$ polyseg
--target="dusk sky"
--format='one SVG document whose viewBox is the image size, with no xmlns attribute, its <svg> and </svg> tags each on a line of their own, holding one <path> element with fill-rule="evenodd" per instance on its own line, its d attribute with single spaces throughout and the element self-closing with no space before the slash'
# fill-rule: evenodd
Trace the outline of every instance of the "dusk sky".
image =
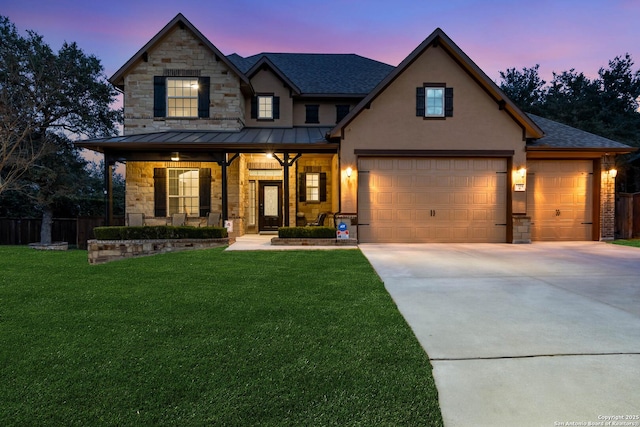
<svg viewBox="0 0 640 427">
<path fill-rule="evenodd" d="M 182 13 L 224 54 L 238 53 L 243 56 L 269 52 L 354 53 L 394 65 L 400 62 L 437 27 L 441 28 L 494 80 L 498 80 L 500 70 L 540 65 L 540 75 L 549 82 L 553 71 L 559 72 L 574 68 L 592 77 L 614 57 L 630 53 L 636 62 L 634 70 L 640 67 L 640 0 L 486 0 L 482 1 L 468 0 L 325 0 L 321 1 L 281 0 L 138 1 L 50 0 L 0 0 L 0 15 L 8 16 L 21 32 L 30 29 L 44 36 L 45 41 L 56 51 L 64 41 L 75 41 L 84 51 L 100 58 L 108 78 L 116 71 L 178 13 Z"/>
</svg>

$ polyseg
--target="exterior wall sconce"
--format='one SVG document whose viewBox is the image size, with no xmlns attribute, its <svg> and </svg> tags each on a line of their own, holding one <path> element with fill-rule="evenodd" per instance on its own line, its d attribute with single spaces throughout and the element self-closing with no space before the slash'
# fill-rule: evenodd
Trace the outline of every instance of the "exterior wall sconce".
<svg viewBox="0 0 640 427">
<path fill-rule="evenodd" d="M 176 162 L 180 160 L 179 153 L 180 152 L 172 152 L 171 155 L 171 161 L 175 161 Z"/>
<path fill-rule="evenodd" d="M 608 173 L 611 178 L 616 178 L 617 174 L 618 171 L 614 168 L 613 168 L 609 170 Z"/>
<path fill-rule="evenodd" d="M 348 179 L 349 178 L 350 178 L 352 174 L 352 172 L 353 172 L 351 167 L 347 167 L 345 172 Z"/>
<path fill-rule="evenodd" d="M 522 179 L 523 178 L 526 176 L 526 169 L 525 167 L 521 167 L 518 171 L 518 173 Z"/>
</svg>

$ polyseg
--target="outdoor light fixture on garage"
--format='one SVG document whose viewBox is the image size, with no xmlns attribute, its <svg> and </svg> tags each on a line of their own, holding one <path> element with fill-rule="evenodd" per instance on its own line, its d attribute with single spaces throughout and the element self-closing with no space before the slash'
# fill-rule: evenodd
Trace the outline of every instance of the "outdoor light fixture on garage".
<svg viewBox="0 0 640 427">
<path fill-rule="evenodd" d="M 614 167 L 607 172 L 611 178 L 616 178 L 618 172 Z"/>
<path fill-rule="evenodd" d="M 347 178 L 350 178 L 352 174 L 352 169 L 351 167 L 347 167 L 345 171 Z"/>
</svg>

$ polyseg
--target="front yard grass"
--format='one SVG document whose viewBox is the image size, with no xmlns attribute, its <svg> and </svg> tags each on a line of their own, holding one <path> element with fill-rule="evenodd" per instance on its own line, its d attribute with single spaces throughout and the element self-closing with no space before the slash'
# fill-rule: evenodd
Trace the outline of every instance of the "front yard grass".
<svg viewBox="0 0 640 427">
<path fill-rule="evenodd" d="M 636 247 L 640 247 L 640 239 L 618 239 L 611 242 L 615 244 L 622 245 Z"/>
<path fill-rule="evenodd" d="M 0 247 L 0 425 L 68 425 L 137 425 L 310 426 L 389 425 L 442 426 L 442 421 L 429 360 L 361 251 L 296 251 L 224 252 L 221 248 L 126 260 L 89 267 L 86 251 L 46 252 L 20 247 Z"/>
</svg>

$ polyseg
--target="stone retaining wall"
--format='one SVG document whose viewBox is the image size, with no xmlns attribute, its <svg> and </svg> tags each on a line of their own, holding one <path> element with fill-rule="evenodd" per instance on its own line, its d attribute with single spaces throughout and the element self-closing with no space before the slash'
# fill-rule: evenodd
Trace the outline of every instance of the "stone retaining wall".
<svg viewBox="0 0 640 427">
<path fill-rule="evenodd" d="M 236 239 L 224 238 L 217 239 L 171 239 L 149 240 L 88 240 L 88 260 L 90 264 L 101 264 L 112 261 L 136 257 L 153 255 L 163 253 L 212 248 L 214 247 L 227 246 Z"/>
</svg>

